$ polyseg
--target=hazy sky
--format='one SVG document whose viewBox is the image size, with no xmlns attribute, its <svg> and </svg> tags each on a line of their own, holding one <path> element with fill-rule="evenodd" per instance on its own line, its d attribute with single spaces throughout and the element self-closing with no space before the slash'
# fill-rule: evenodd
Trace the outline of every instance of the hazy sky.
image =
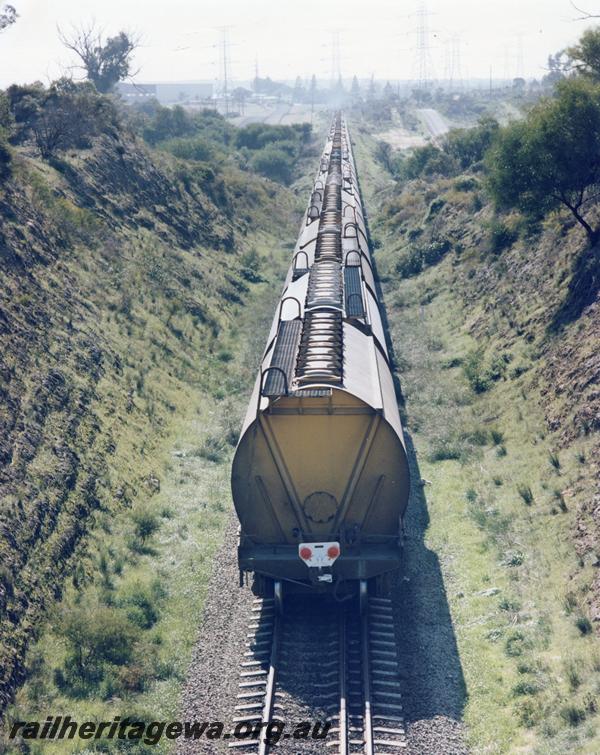
<svg viewBox="0 0 600 755">
<path fill-rule="evenodd" d="M 343 76 L 411 79 L 416 76 L 415 65 L 418 21 L 415 0 L 195 0 L 147 0 L 138 3 L 131 0 L 10 0 L 20 15 L 17 24 L 0 34 L 0 86 L 54 78 L 75 61 L 58 41 L 57 26 L 65 30 L 93 19 L 110 35 L 122 29 L 138 31 L 143 41 L 135 57 L 139 81 L 214 79 L 218 76 L 219 27 L 229 25 L 231 69 L 234 79 L 251 79 L 257 60 L 260 75 L 287 79 L 314 74 L 328 82 L 332 71 L 332 29 L 340 30 L 340 63 Z M 443 78 L 452 59 L 452 37 L 460 41 L 454 43 L 454 62 L 463 77 L 488 77 L 491 65 L 494 77 L 516 76 L 520 69 L 527 76 L 543 76 L 547 55 L 575 41 L 586 26 L 568 0 L 431 0 L 427 3 L 431 61 L 437 78 Z M 600 12 L 600 0 L 578 0 L 577 5 L 591 12 Z"/>
</svg>

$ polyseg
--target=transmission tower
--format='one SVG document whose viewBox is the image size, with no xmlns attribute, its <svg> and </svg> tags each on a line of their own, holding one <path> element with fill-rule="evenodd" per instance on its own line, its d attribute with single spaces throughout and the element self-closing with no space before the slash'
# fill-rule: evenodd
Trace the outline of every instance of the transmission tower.
<svg viewBox="0 0 600 755">
<path fill-rule="evenodd" d="M 450 88 L 462 90 L 463 86 L 463 75 L 461 63 L 461 37 L 458 35 L 454 35 L 451 40 L 451 64 L 450 68 L 451 72 L 450 81 Z"/>
<path fill-rule="evenodd" d="M 521 32 L 517 36 L 517 47 L 516 70 L 516 78 L 524 78 L 524 63 L 523 40 L 523 36 Z"/>
<path fill-rule="evenodd" d="M 340 42 L 340 30 L 331 30 L 331 87 L 334 88 L 341 79 L 341 65 Z"/>
<path fill-rule="evenodd" d="M 230 57 L 229 52 L 230 48 L 229 35 L 230 26 L 218 27 L 221 34 L 221 40 L 219 46 L 219 61 L 218 65 L 219 75 L 219 95 L 224 101 L 225 114 L 229 116 L 229 84 L 231 80 Z"/>
<path fill-rule="evenodd" d="M 435 78 L 431 54 L 431 48 L 429 38 L 429 26 L 428 22 L 429 14 L 425 2 L 420 2 L 417 7 L 416 15 L 417 19 L 417 25 L 416 32 L 417 36 L 416 53 L 416 78 L 419 89 L 426 88 Z"/>
<path fill-rule="evenodd" d="M 504 68 L 503 77 L 505 81 L 505 85 L 510 85 L 512 79 L 511 72 L 511 60 L 510 47 L 506 44 L 504 47 Z"/>
</svg>

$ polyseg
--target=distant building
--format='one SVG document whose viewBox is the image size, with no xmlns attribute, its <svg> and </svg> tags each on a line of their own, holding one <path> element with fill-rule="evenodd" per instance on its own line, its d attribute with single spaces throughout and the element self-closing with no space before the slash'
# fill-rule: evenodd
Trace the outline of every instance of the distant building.
<svg viewBox="0 0 600 755">
<path fill-rule="evenodd" d="M 208 100 L 213 97 L 213 83 L 202 81 L 190 82 L 160 82 L 145 84 L 122 83 L 118 84 L 118 91 L 127 102 L 138 102 L 146 99 L 155 98 L 162 104 L 192 104 L 199 101 Z"/>
<path fill-rule="evenodd" d="M 146 99 L 157 98 L 157 89 L 155 84 L 137 84 L 122 82 L 118 84 L 118 91 L 121 96 L 124 99 L 129 102 L 138 102 Z"/>
</svg>

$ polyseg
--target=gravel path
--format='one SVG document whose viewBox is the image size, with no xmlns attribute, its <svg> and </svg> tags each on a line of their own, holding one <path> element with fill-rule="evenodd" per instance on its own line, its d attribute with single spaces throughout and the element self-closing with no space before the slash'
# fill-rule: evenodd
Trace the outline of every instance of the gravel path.
<svg viewBox="0 0 600 755">
<path fill-rule="evenodd" d="M 233 709 L 238 691 L 238 674 L 254 596 L 248 587 L 238 588 L 237 547 L 238 520 L 233 513 L 225 531 L 224 542 L 217 554 L 205 604 L 204 617 L 192 658 L 182 701 L 182 717 L 184 721 L 219 721 L 225 723 L 225 731 L 229 730 L 234 715 Z M 195 741 L 178 739 L 176 752 L 182 754 L 227 752 L 227 742 L 202 739 Z"/>
</svg>

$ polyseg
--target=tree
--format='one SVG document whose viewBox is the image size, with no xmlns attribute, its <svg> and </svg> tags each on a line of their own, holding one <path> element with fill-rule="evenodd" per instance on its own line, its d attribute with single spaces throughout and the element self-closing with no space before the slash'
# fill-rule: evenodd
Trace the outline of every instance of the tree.
<svg viewBox="0 0 600 755">
<path fill-rule="evenodd" d="M 108 98 L 99 95 L 90 82 L 77 82 L 64 78 L 53 82 L 47 89 L 40 83 L 27 86 L 12 85 L 6 92 L 11 116 L 14 120 L 15 128 L 12 139 L 18 142 L 25 142 L 32 133 L 42 158 L 49 159 L 55 157 L 57 152 L 74 147 L 85 148 L 91 146 L 91 138 L 102 133 L 114 133 L 119 121 L 114 106 Z"/>
<path fill-rule="evenodd" d="M 103 43 L 103 33 L 92 24 L 88 27 L 83 27 L 74 30 L 70 37 L 60 32 L 60 38 L 64 45 L 78 56 L 81 62 L 79 67 L 85 70 L 87 78 L 95 85 L 97 90 L 102 93 L 109 93 L 118 82 L 135 75 L 131 68 L 133 54 L 139 45 L 139 40 L 135 35 L 121 31 L 115 37 L 110 37 Z"/>
<path fill-rule="evenodd" d="M 13 6 L 8 4 L 4 5 L 0 11 L 0 31 L 2 31 L 11 25 L 14 24 L 18 16 L 17 12 Z"/>
<path fill-rule="evenodd" d="M 499 123 L 492 116 L 484 116 L 479 119 L 478 125 L 472 128 L 463 128 L 451 129 L 445 138 L 444 151 L 457 161 L 462 169 L 467 169 L 482 160 L 486 152 L 491 145 L 499 130 Z"/>
<path fill-rule="evenodd" d="M 501 130 L 493 146 L 486 155 L 489 188 L 497 207 L 516 208 L 529 216 L 538 218 L 562 205 L 566 206 L 586 232 L 591 245 L 595 245 L 600 237 L 600 225 L 593 225 L 588 213 L 600 195 L 600 88 L 586 78 L 565 79 L 557 84 L 556 97 L 544 99 L 532 109 L 525 120 L 513 123 Z"/>
<path fill-rule="evenodd" d="M 565 77 L 565 76 L 572 67 L 572 62 L 566 50 L 561 50 L 553 55 L 551 53 L 548 57 L 548 69 L 549 73 L 543 78 L 543 82 L 549 84 L 554 84 Z"/>
<path fill-rule="evenodd" d="M 356 75 L 354 75 L 352 81 L 351 90 L 351 94 L 353 98 L 358 99 L 360 96 L 360 86 Z"/>
<path fill-rule="evenodd" d="M 600 27 L 588 29 L 583 33 L 577 45 L 567 49 L 566 53 L 573 60 L 573 68 L 578 72 L 596 79 L 600 78 Z"/>
</svg>

